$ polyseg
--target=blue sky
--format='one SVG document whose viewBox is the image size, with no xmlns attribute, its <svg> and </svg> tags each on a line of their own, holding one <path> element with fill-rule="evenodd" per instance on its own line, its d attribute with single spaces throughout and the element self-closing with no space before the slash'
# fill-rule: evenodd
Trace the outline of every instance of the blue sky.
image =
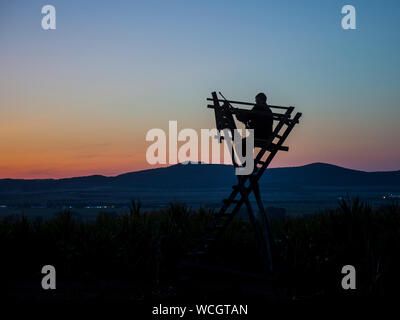
<svg viewBox="0 0 400 320">
<path fill-rule="evenodd" d="M 212 112 L 206 108 L 205 98 L 215 89 L 236 100 L 252 100 L 256 92 L 265 91 L 272 104 L 295 105 L 304 115 L 301 125 L 290 139 L 291 151 L 275 161 L 274 166 L 297 165 L 319 161 L 365 170 L 400 170 L 399 130 L 399 55 L 400 5 L 398 1 L 167 1 L 0 1 L 0 126 L 2 156 L 0 176 L 17 176 L 42 177 L 98 173 L 113 174 L 147 167 L 144 156 L 146 145 L 144 137 L 147 130 L 156 127 L 166 128 L 169 120 L 177 120 L 181 127 L 206 128 L 215 126 Z M 57 29 L 48 31 L 41 30 L 41 7 L 47 3 L 56 7 Z M 350 3 L 356 8 L 357 30 L 341 29 L 341 7 Z"/>
</svg>

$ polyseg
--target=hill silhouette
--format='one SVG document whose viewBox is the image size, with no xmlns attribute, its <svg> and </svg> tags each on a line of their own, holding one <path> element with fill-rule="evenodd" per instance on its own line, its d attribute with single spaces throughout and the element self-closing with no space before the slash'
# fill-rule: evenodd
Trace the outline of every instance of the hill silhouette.
<svg viewBox="0 0 400 320">
<path fill-rule="evenodd" d="M 80 190 L 91 189 L 92 191 L 97 189 L 102 190 L 106 189 L 116 191 L 120 189 L 133 188 L 209 188 L 228 187 L 236 182 L 232 166 L 211 164 L 190 164 L 186 165 L 178 164 L 169 167 L 159 168 L 127 173 L 112 177 L 98 175 L 63 179 L 34 179 L 30 180 L 18 179 L 0 179 L 0 192 L 25 192 L 53 190 Z M 261 180 L 261 186 L 295 187 L 316 186 L 356 186 L 360 187 L 383 186 L 400 187 L 400 171 L 370 172 L 348 169 L 325 163 L 315 163 L 297 167 L 274 168 L 268 169 Z"/>
</svg>

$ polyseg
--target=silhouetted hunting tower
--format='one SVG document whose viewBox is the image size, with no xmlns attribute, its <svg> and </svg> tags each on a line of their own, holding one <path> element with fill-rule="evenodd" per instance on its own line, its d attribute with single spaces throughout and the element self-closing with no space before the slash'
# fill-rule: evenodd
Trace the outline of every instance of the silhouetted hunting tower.
<svg viewBox="0 0 400 320">
<path fill-rule="evenodd" d="M 289 151 L 288 147 L 283 146 L 283 144 L 301 117 L 301 113 L 297 113 L 293 116 L 294 107 L 288 107 L 268 105 L 271 110 L 278 110 L 268 114 L 274 119 L 275 126 L 269 139 L 258 141 L 256 135 L 255 145 L 261 149 L 254 158 L 254 168 L 251 174 L 247 175 L 237 176 L 239 182 L 231 188 L 233 189 L 228 198 L 223 200 L 223 204 L 220 210 L 215 214 L 214 218 L 200 244 L 194 250 L 190 251 L 185 259 L 186 263 L 193 264 L 200 261 L 202 256 L 206 255 L 212 245 L 224 231 L 243 205 L 246 207 L 249 219 L 254 231 L 266 268 L 270 273 L 274 273 L 274 266 L 272 256 L 274 241 L 271 233 L 269 219 L 262 202 L 259 185 L 259 180 L 274 158 L 278 151 Z M 230 130 L 233 137 L 233 131 L 237 128 L 233 115 L 237 115 L 245 113 L 252 113 L 253 117 L 258 115 L 265 116 L 259 112 L 234 107 L 233 105 L 239 105 L 254 106 L 254 103 L 227 100 L 220 92 L 221 99 L 219 99 L 216 92 L 212 92 L 212 97 L 206 100 L 213 102 L 207 106 L 215 110 L 216 126 L 219 131 L 224 130 Z M 249 197 L 252 192 L 255 197 L 261 222 L 261 226 L 257 221 L 256 216 L 250 202 Z M 235 168 L 243 166 L 235 160 L 234 152 L 232 152 L 232 161 Z M 224 139 L 219 137 L 221 143 Z"/>
</svg>

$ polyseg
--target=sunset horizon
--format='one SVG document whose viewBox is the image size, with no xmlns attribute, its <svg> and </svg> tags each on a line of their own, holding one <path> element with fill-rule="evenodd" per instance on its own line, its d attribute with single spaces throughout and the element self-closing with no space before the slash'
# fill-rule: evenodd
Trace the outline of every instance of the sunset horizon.
<svg viewBox="0 0 400 320">
<path fill-rule="evenodd" d="M 164 10 L 154 11 L 152 4 L 117 2 L 112 5 L 56 1 L 52 4 L 59 10 L 57 30 L 44 31 L 40 26 L 41 3 L 36 1 L 24 3 L 18 1 L 0 5 L 1 72 L 0 77 L 0 178 L 56 178 L 97 174 L 112 175 L 149 168 L 145 155 L 148 144 L 145 140 L 146 132 L 154 128 L 167 129 L 169 119 L 178 121 L 179 128 L 192 128 L 196 130 L 215 127 L 212 110 L 206 108 L 210 91 L 219 90 L 231 99 L 252 102 L 257 92 L 265 92 L 270 104 L 292 106 L 303 113 L 302 124 L 288 141 L 291 149 L 273 161 L 272 166 L 293 166 L 316 162 L 326 162 L 359 170 L 374 171 L 399 170 L 400 149 L 395 147 L 398 143 L 399 93 L 396 86 L 399 46 L 398 21 L 389 18 L 400 10 L 398 5 L 383 6 L 356 1 L 362 26 L 355 30 L 342 30 L 337 14 L 341 8 L 341 3 L 308 1 L 301 3 L 263 3 L 256 6 L 188 3 L 158 4 Z M 224 12 L 225 19 L 220 19 L 219 10 Z M 196 13 L 189 20 L 187 12 Z"/>
</svg>

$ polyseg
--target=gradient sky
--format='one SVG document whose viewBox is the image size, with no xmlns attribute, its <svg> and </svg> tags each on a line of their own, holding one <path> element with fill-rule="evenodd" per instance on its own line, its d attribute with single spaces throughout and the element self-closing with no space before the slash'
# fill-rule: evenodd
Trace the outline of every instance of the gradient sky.
<svg viewBox="0 0 400 320">
<path fill-rule="evenodd" d="M 326 162 L 362 170 L 400 170 L 399 126 L 400 114 L 400 61 L 400 1 L 339 1 L 335 0 L 295 1 L 84 1 L 62 0 L 35 1 L 0 0 L 0 178 L 41 178 L 99 174 L 111 175 L 151 167 L 145 162 L 146 132 L 152 128 L 167 128 L 169 120 L 177 120 L 180 128 L 211 128 L 215 126 L 213 112 L 206 108 L 206 99 L 214 89 L 235 100 L 252 100 L 256 92 L 265 91 L 271 104 L 293 105 L 304 114 L 302 120 L 288 141 L 290 153 L 279 153 L 272 166 L 292 166 L 315 162 Z M 57 30 L 44 31 L 41 27 L 41 7 L 47 4 L 55 5 L 57 12 Z M 357 30 L 342 30 L 341 25 L 341 7 L 347 4 L 353 4 L 357 11 Z"/>
</svg>

